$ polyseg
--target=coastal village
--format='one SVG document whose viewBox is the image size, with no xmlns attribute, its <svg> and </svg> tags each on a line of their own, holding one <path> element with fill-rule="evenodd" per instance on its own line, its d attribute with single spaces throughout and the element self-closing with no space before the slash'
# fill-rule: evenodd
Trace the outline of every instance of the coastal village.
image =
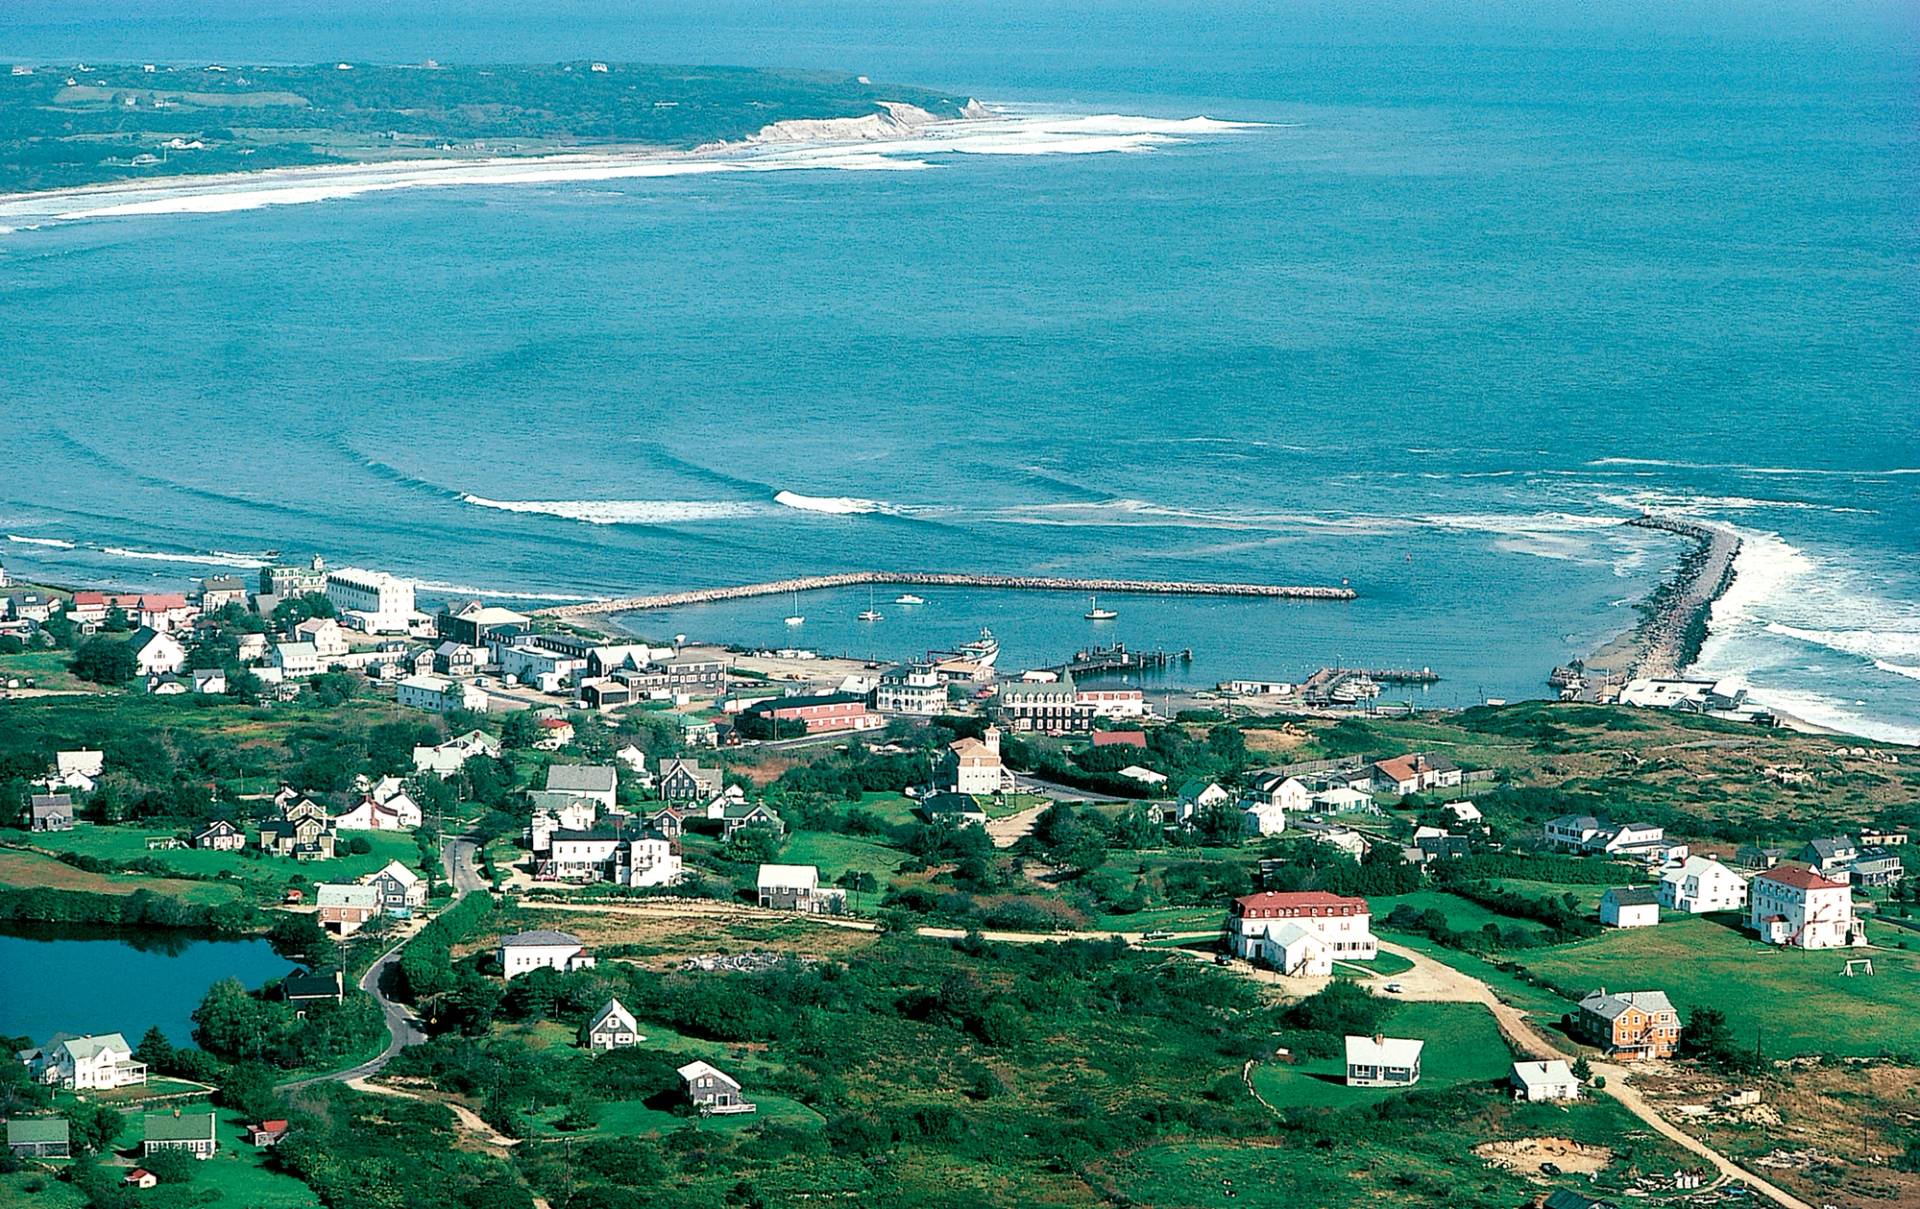
<svg viewBox="0 0 1920 1209">
<path fill-rule="evenodd" d="M 787 1043 L 696 1006 L 730 988 L 775 997 L 821 977 L 874 978 L 924 945 L 978 971 L 960 1031 L 994 1062 L 1042 1061 L 998 1003 L 991 949 L 1099 953 L 1179 982 L 1237 1054 L 1222 1075 L 1238 1131 L 1293 1130 L 1424 1094 L 1483 1125 L 1443 1162 L 1487 1185 L 1480 1205 L 1710 1205 L 1752 1195 L 1783 1205 L 1913 1203 L 1920 1132 L 1876 1107 L 1863 1134 L 1810 1102 L 1851 1078 L 1920 1084 L 1903 1042 L 1920 990 L 1912 829 L 1920 824 L 1920 754 L 1788 731 L 1683 678 L 1628 677 L 1610 697 L 1395 718 L 1369 708 L 1368 671 L 1333 668 L 1299 685 L 1239 680 L 1170 701 L 1090 665 L 1127 654 L 1113 645 L 1045 669 L 1010 669 L 986 631 L 895 665 L 594 632 L 582 616 L 458 598 L 424 607 L 405 578 L 313 559 L 169 593 L 0 585 L 0 689 L 16 740 L 1 750 L 14 813 L 0 832 L 0 904 L 12 920 L 70 920 L 142 897 L 180 903 L 181 925 L 271 936 L 287 967 L 267 985 L 208 991 L 187 1042 L 74 1006 L 62 1029 L 20 1041 L 5 1127 L 12 1174 L 112 1180 L 131 1195 L 215 1181 L 303 1188 L 302 1133 L 327 1127 L 303 1100 L 330 1086 L 448 1108 L 460 1132 L 556 1205 L 552 1146 L 700 1131 L 834 1131 L 859 1097 L 828 1105 Z M 462 1037 L 493 1055 L 566 1054 L 569 1085 L 545 1103 L 449 1081 L 447 1044 Z M 265 760 L 216 754 L 243 730 L 297 755 Z M 349 717 L 370 736 L 345 760 L 318 740 Z M 1088 1166 L 1093 1182 L 1149 1178 L 1118 1156 Z M 236 1036 L 270 1027 L 279 1058 L 243 1054 Z M 1222 1204 L 1254 1190 L 1212 1174 Z M 168 753 L 153 753 L 148 727 L 166 726 Z"/>
</svg>

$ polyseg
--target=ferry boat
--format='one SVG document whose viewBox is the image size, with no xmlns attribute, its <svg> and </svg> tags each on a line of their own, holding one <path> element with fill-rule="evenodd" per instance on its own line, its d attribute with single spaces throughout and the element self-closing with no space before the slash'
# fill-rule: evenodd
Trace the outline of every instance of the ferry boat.
<svg viewBox="0 0 1920 1209">
<path fill-rule="evenodd" d="M 1097 595 L 1090 597 L 1090 608 L 1083 616 L 1088 620 L 1100 621 L 1116 619 L 1118 615 L 1115 611 L 1098 607 Z"/>
<path fill-rule="evenodd" d="M 910 594 L 903 594 L 895 598 L 894 603 L 901 605 L 917 605 L 925 603 L 924 599 L 916 595 Z"/>
</svg>

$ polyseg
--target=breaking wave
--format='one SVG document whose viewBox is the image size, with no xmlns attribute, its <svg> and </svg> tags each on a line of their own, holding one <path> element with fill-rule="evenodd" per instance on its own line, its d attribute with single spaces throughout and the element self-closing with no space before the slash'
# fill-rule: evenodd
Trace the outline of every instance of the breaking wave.
<svg viewBox="0 0 1920 1209">
<path fill-rule="evenodd" d="M 77 547 L 74 542 L 61 539 L 26 536 L 11 534 L 6 534 L 7 540 L 14 543 L 66 550 L 72 550 Z"/>
<path fill-rule="evenodd" d="M 739 518 L 762 514 L 765 508 L 751 503 L 731 501 L 617 500 L 494 500 L 472 494 L 462 494 L 459 498 L 466 503 L 480 507 L 518 513 L 547 515 L 598 525 L 627 524 L 666 524 Z"/>
<path fill-rule="evenodd" d="M 244 569 L 259 569 L 269 565 L 269 561 L 261 557 L 220 551 L 188 554 L 138 550 L 114 546 L 101 547 L 100 553 L 114 557 L 134 560 L 176 563 L 203 566 L 217 566 Z"/>
<path fill-rule="evenodd" d="M 835 515 L 850 515 L 867 514 L 894 511 L 880 501 L 855 497 L 817 497 L 804 495 L 783 489 L 774 496 L 774 503 L 793 509 Z"/>
</svg>

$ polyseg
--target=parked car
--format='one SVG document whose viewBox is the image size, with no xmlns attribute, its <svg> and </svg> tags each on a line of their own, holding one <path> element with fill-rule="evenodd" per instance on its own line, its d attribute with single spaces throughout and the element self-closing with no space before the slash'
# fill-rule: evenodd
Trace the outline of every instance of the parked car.
<svg viewBox="0 0 1920 1209">
<path fill-rule="evenodd" d="M 1401 994 L 1404 990 L 1403 984 L 1397 981 L 1390 981 L 1384 985 L 1383 989 L 1386 993 L 1393 994 Z"/>
</svg>

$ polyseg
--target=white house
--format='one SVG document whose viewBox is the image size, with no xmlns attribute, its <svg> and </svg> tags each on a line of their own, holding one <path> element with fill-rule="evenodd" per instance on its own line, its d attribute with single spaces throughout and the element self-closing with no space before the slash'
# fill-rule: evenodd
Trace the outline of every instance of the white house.
<svg viewBox="0 0 1920 1209">
<path fill-rule="evenodd" d="M 1468 825 L 1480 823 L 1484 820 L 1483 814 L 1472 801 L 1463 800 L 1446 804 L 1442 809 L 1446 813 L 1452 816 L 1455 823 Z"/>
<path fill-rule="evenodd" d="M 1234 955 L 1250 960 L 1265 958 L 1265 938 L 1292 925 L 1315 936 L 1329 960 L 1371 960 L 1377 956 L 1378 946 L 1370 927 L 1370 906 L 1364 898 L 1338 896 L 1324 891 L 1281 892 L 1265 891 L 1234 899 L 1227 924 L 1228 948 Z"/>
<path fill-rule="evenodd" d="M 75 751 L 57 751 L 55 762 L 57 777 L 49 788 L 67 788 L 89 793 L 95 789 L 98 778 L 102 775 L 104 763 L 104 752 L 90 749 L 82 749 Z"/>
<path fill-rule="evenodd" d="M 1547 841 L 1557 846 L 1573 850 L 1585 850 L 1595 838 L 1608 829 L 1606 820 L 1590 815 L 1565 815 L 1550 820 L 1543 826 Z"/>
<path fill-rule="evenodd" d="M 1291 976 L 1327 976 L 1332 974 L 1332 961 L 1325 944 L 1316 933 L 1307 930 L 1296 923 L 1289 923 L 1267 931 L 1260 941 L 1259 958 L 1278 973 Z"/>
<path fill-rule="evenodd" d="M 1118 770 L 1118 775 L 1123 776 L 1149 787 L 1157 787 L 1165 784 L 1168 779 L 1165 774 L 1137 765 L 1131 765 Z"/>
<path fill-rule="evenodd" d="M 1599 904 L 1599 920 L 1603 925 L 1619 928 L 1628 928 L 1652 926 L 1659 924 L 1659 893 L 1654 887 L 1646 886 L 1608 888 L 1604 893 Z"/>
<path fill-rule="evenodd" d="M 578 938 L 568 933 L 549 930 L 532 930 L 504 938 L 500 943 L 498 953 L 505 979 L 509 979 L 539 969 L 552 969 L 565 973 L 595 966 L 595 959 L 584 947 Z"/>
<path fill-rule="evenodd" d="M 990 725 L 979 739 L 964 735 L 950 744 L 940 755 L 933 784 L 936 789 L 944 792 L 975 795 L 992 795 L 1011 788 L 1011 778 L 1004 765 L 1001 753 L 1001 731 Z"/>
<path fill-rule="evenodd" d="M 1256 799 L 1251 801 L 1244 801 L 1243 828 L 1246 834 L 1259 836 L 1279 834 L 1286 829 L 1286 808 L 1267 800 Z"/>
<path fill-rule="evenodd" d="M 758 870 L 756 881 L 759 905 L 765 908 L 821 914 L 839 914 L 844 907 L 845 890 L 820 885 L 818 867 L 810 865 L 761 864 Z"/>
<path fill-rule="evenodd" d="M 681 858 L 668 838 L 658 833 L 649 833 L 628 841 L 626 860 L 616 871 L 616 882 L 631 887 L 651 887 L 673 885 L 682 878 L 683 868 Z"/>
<path fill-rule="evenodd" d="M 1423 1040 L 1377 1036 L 1370 1037 L 1347 1035 L 1345 1039 L 1346 1069 L 1346 1085 L 1356 1087 L 1411 1086 L 1419 1081 Z"/>
<path fill-rule="evenodd" d="M 144 626 L 135 632 L 128 640 L 129 649 L 134 653 L 138 673 L 142 676 L 168 675 L 177 673 L 185 666 L 186 652 L 181 643 L 170 635 Z"/>
<path fill-rule="evenodd" d="M 1304 812 L 1311 807 L 1311 792 L 1306 784 L 1296 777 L 1273 774 L 1263 774 L 1254 779 L 1248 792 L 1243 798 L 1243 802 L 1250 807 L 1256 804 L 1266 804 L 1285 811 Z"/>
<path fill-rule="evenodd" d="M 328 661 L 348 655 L 349 647 L 345 633 L 337 620 L 330 618 L 310 618 L 295 625 L 291 630 L 293 641 L 311 645 L 319 659 Z"/>
<path fill-rule="evenodd" d="M 297 679 L 311 677 L 321 670 L 319 655 L 313 644 L 304 642 L 275 643 L 272 658 L 272 666 L 279 670 L 283 679 Z"/>
<path fill-rule="evenodd" d="M 335 818 L 335 825 L 338 829 L 353 830 L 403 830 L 417 828 L 423 824 L 422 810 L 409 795 L 401 791 L 382 801 L 369 792 L 351 809 Z"/>
<path fill-rule="evenodd" d="M 643 786 L 652 784 L 653 776 L 648 772 L 646 752 L 636 745 L 629 743 L 615 752 L 614 758 L 617 763 L 627 768 Z"/>
<path fill-rule="evenodd" d="M 1679 866 L 1663 873 L 1660 885 L 1660 902 L 1665 907 L 1694 914 L 1739 910 L 1747 904 L 1748 888 L 1746 879 L 1715 859 L 1691 855 Z"/>
<path fill-rule="evenodd" d="M 1458 786 L 1462 783 L 1463 772 L 1447 758 L 1423 753 L 1411 754 L 1377 762 L 1370 766 L 1373 786 L 1379 791 L 1406 795 L 1434 788 Z"/>
<path fill-rule="evenodd" d="M 1363 857 L 1366 849 L 1366 839 L 1359 831 L 1342 826 L 1332 826 L 1313 832 L 1311 837 L 1318 842 L 1334 847 L 1358 860 Z"/>
<path fill-rule="evenodd" d="M 1372 795 L 1351 786 L 1337 786 L 1311 795 L 1310 801 L 1312 805 L 1327 813 L 1346 813 L 1373 810 L 1377 813 Z"/>
<path fill-rule="evenodd" d="M 1817 949 L 1863 945 L 1867 942 L 1864 927 L 1855 917 L 1849 886 L 1796 866 L 1781 866 L 1758 874 L 1751 883 L 1749 923 L 1765 943 L 1808 949 Z"/>
<path fill-rule="evenodd" d="M 637 1021 L 616 997 L 608 1001 L 587 1024 L 585 1033 L 588 1049 L 607 1050 L 632 1046 L 646 1039 L 638 1030 Z"/>
<path fill-rule="evenodd" d="M 31 1074 L 43 1083 L 74 1090 L 107 1089 L 144 1084 L 147 1080 L 146 1065 L 133 1060 L 132 1051 L 121 1033 L 78 1036 L 57 1033 L 43 1049 L 26 1051 Z"/>
<path fill-rule="evenodd" d="M 1581 1098 L 1581 1084 L 1564 1060 L 1524 1061 L 1514 1063 L 1510 1075 L 1515 1099 L 1530 1102 L 1572 1101 Z"/>
<path fill-rule="evenodd" d="M 396 687 L 396 701 L 399 705 L 435 712 L 446 712 L 457 709 L 484 710 L 487 705 L 487 693 L 470 684 L 431 674 L 417 674 L 399 681 Z"/>
<path fill-rule="evenodd" d="M 1186 782 L 1181 788 L 1175 805 L 1166 818 L 1167 823 L 1189 826 L 1202 811 L 1226 807 L 1231 801 L 1231 795 L 1217 783 L 1195 779 Z"/>
<path fill-rule="evenodd" d="M 433 773 L 444 778 L 458 773 L 466 760 L 478 754 L 498 758 L 502 751 L 497 740 L 485 732 L 473 730 L 434 746 L 418 746 L 413 749 L 413 758 L 416 770 L 422 773 Z"/>
</svg>

